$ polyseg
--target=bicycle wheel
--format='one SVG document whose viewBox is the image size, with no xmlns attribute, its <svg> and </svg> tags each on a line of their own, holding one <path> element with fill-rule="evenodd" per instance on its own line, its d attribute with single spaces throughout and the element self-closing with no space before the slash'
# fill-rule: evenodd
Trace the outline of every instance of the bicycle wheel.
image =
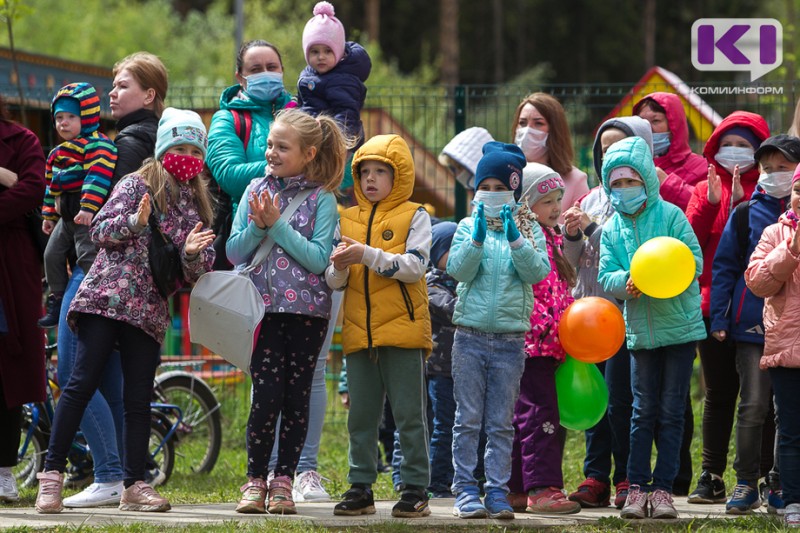
<svg viewBox="0 0 800 533">
<path fill-rule="evenodd" d="M 195 473 L 206 473 L 212 471 L 220 453 L 222 435 L 220 405 L 212 390 L 202 379 L 186 372 L 179 371 L 166 373 L 157 377 L 154 391 L 155 401 L 176 405 L 182 410 L 183 419 L 176 430 L 177 442 L 176 452 L 180 462 L 179 469 Z"/>
<path fill-rule="evenodd" d="M 151 425 L 149 449 L 151 455 L 157 466 L 165 476 L 163 483 L 167 483 L 170 478 L 175 465 L 175 459 L 174 436 L 168 439 L 166 438 L 171 425 L 169 418 L 162 413 L 151 412 Z"/>
<path fill-rule="evenodd" d="M 44 461 L 48 446 L 48 440 L 38 427 L 31 429 L 31 423 L 30 418 L 26 417 L 21 428 L 21 443 L 17 466 L 13 467 L 12 471 L 20 487 L 31 487 L 36 486 L 38 482 L 36 474 L 44 470 Z"/>
</svg>

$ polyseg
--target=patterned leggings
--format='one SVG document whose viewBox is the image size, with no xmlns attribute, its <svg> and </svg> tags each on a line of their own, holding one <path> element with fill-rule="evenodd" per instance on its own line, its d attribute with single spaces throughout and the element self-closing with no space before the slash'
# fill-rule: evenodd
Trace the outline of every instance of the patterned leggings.
<svg viewBox="0 0 800 533">
<path fill-rule="evenodd" d="M 279 448 L 277 465 L 274 471 L 275 475 L 293 477 L 307 433 L 310 390 L 318 355 L 327 331 L 328 321 L 322 318 L 293 314 L 266 313 L 262 322 L 250 366 L 253 387 L 251 409 L 247 427 L 248 477 L 267 479 L 270 454 L 274 445 L 277 418 L 281 413 L 281 425 L 278 440 Z"/>
</svg>

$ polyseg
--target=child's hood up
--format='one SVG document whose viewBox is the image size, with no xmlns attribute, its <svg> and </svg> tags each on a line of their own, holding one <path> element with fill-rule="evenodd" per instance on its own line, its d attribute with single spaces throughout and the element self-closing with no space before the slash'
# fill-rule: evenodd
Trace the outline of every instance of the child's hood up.
<svg viewBox="0 0 800 533">
<path fill-rule="evenodd" d="M 610 196 L 611 192 L 609 181 L 609 175 L 614 168 L 625 166 L 633 168 L 643 179 L 647 198 L 645 211 L 660 201 L 659 183 L 649 146 L 641 137 L 629 137 L 616 142 L 609 148 L 604 157 L 602 167 L 602 185 L 605 192 Z"/>
<path fill-rule="evenodd" d="M 51 103 L 51 115 L 55 125 L 55 104 L 58 99 L 65 97 L 69 97 L 78 101 L 80 109 L 81 131 L 81 136 L 85 136 L 92 133 L 98 129 L 100 117 L 100 100 L 95 89 L 91 84 L 83 82 L 69 84 L 61 88 L 54 97 Z"/>
<path fill-rule="evenodd" d="M 601 141 L 601 137 L 604 132 L 611 128 L 615 128 L 624 132 L 627 137 L 637 136 L 643 138 L 647 143 L 653 154 L 652 130 L 649 122 L 637 116 L 631 116 L 629 117 L 617 117 L 607 120 L 601 124 L 597 131 L 593 146 L 593 158 L 594 166 L 597 176 L 601 176 L 601 167 L 603 158 Z"/>
<path fill-rule="evenodd" d="M 355 153 L 352 163 L 352 171 L 355 183 L 354 191 L 359 205 L 363 208 L 371 208 L 372 202 L 366 198 L 359 185 L 359 166 L 363 161 L 370 160 L 378 161 L 386 164 L 393 168 L 394 176 L 392 189 L 388 196 L 379 202 L 378 209 L 382 211 L 389 210 L 409 200 L 413 192 L 415 180 L 415 173 L 413 157 L 407 144 L 403 138 L 395 134 L 388 134 L 374 136 L 363 144 Z"/>
</svg>

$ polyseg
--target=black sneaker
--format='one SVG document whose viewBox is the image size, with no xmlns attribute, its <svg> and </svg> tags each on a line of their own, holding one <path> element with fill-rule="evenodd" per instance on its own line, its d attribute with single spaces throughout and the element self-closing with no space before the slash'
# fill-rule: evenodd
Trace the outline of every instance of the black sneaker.
<svg viewBox="0 0 800 533">
<path fill-rule="evenodd" d="M 697 487 L 687 498 L 688 503 L 701 504 L 726 503 L 726 489 L 723 480 L 718 476 L 704 470 L 700 476 Z"/>
<path fill-rule="evenodd" d="M 412 518 L 428 516 L 431 512 L 428 503 L 428 498 L 427 494 L 423 489 L 417 488 L 407 487 L 403 492 L 400 500 L 394 506 L 391 513 L 393 517 L 404 518 Z"/>
<path fill-rule="evenodd" d="M 47 329 L 52 328 L 58 325 L 62 302 L 63 300 L 63 294 L 57 294 L 51 293 L 47 299 L 47 308 L 46 315 L 38 320 L 38 326 Z"/>
<path fill-rule="evenodd" d="M 350 489 L 343 494 L 343 500 L 334 506 L 334 515 L 357 516 L 364 514 L 375 514 L 376 510 L 374 504 L 373 494 L 370 488 L 352 486 Z"/>
</svg>

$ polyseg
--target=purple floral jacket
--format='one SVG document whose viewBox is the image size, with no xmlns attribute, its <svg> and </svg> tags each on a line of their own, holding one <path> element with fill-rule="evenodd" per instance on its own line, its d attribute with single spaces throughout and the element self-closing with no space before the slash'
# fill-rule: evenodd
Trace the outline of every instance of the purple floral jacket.
<svg viewBox="0 0 800 533">
<path fill-rule="evenodd" d="M 168 302 L 158 292 L 150 269 L 148 247 L 151 237 L 150 227 L 136 228 L 131 225 L 131 216 L 137 212 L 139 202 L 148 190 L 143 177 L 134 173 L 123 178 L 115 187 L 110 197 L 92 222 L 91 238 L 98 248 L 97 256 L 71 304 L 68 315 L 69 324 L 74 330 L 78 325 L 78 313 L 93 314 L 124 322 L 141 329 L 159 343 L 163 342 L 169 319 Z M 181 184 L 177 205 L 171 205 L 168 211 L 159 215 L 159 224 L 162 230 L 181 250 L 184 280 L 192 284 L 204 273 L 211 270 L 215 252 L 211 246 L 190 260 L 182 250 L 187 237 L 200 218 L 191 186 Z"/>
<path fill-rule="evenodd" d="M 563 238 L 560 233 L 556 233 L 553 229 L 542 226 L 547 245 L 547 250 L 551 268 L 550 272 L 545 279 L 533 285 L 534 305 L 530 320 L 531 328 L 525 335 L 525 350 L 528 357 L 553 357 L 559 362 L 563 362 L 565 358 L 565 352 L 561 344 L 558 334 L 558 327 L 561 317 L 566 309 L 574 301 L 568 283 L 560 276 L 553 258 L 554 247 L 562 247 Z"/>
</svg>

